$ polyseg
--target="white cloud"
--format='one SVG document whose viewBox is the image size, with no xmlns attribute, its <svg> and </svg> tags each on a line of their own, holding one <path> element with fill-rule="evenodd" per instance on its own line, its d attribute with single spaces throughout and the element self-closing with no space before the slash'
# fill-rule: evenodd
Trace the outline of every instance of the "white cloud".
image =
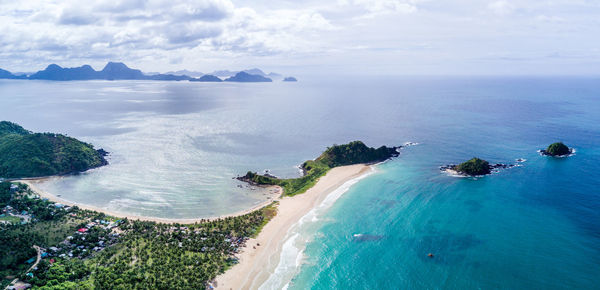
<svg viewBox="0 0 600 290">
<path fill-rule="evenodd" d="M 535 18 L 536 21 L 548 23 L 561 23 L 565 22 L 565 19 L 560 17 L 555 16 L 541 15 L 537 15 Z"/>
<path fill-rule="evenodd" d="M 510 14 L 515 10 L 515 6 L 510 2 L 505 0 L 501 0 L 492 2 L 488 5 L 488 9 L 489 9 L 494 13 L 498 15 L 506 15 Z"/>
<path fill-rule="evenodd" d="M 155 71 L 164 71 L 185 68 L 207 71 L 213 68 L 240 68 L 264 64 L 319 67 L 326 66 L 383 66 L 395 72 L 399 64 L 414 63 L 419 70 L 421 63 L 457 69 L 459 63 L 482 59 L 489 54 L 509 52 L 506 58 L 528 59 L 530 55 L 546 55 L 555 51 L 567 55 L 569 49 L 592 51 L 591 56 L 599 55 L 600 41 L 593 37 L 600 34 L 600 2 L 584 0 L 521 1 L 507 0 L 482 1 L 478 0 L 339 0 L 331 4 L 319 0 L 285 1 L 255 0 L 100 0 L 86 3 L 76 0 L 31 0 L 27 1 L 0 1 L 0 67 L 17 71 L 35 70 L 53 62 L 68 66 L 89 63 L 99 66 L 109 60 L 121 60 L 139 68 Z M 491 14 L 511 17 L 490 17 Z M 178 64 L 187 67 L 173 67 Z"/>
</svg>

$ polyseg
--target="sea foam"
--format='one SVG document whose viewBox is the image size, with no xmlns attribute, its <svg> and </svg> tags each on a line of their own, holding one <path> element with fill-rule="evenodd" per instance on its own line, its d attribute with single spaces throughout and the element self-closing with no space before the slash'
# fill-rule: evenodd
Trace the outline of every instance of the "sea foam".
<svg viewBox="0 0 600 290">
<path fill-rule="evenodd" d="M 313 225 L 320 220 L 318 216 L 325 214 L 328 209 L 345 193 L 356 183 L 375 172 L 375 168 L 373 166 L 369 172 L 353 179 L 347 181 L 329 194 L 325 198 L 319 205 L 311 210 L 306 214 L 294 225 L 290 229 L 286 235 L 285 240 L 281 252 L 279 262 L 274 271 L 264 283 L 258 288 L 262 290 L 273 289 L 287 289 L 292 279 L 299 270 L 304 258 L 303 252 L 309 239 L 305 237 L 313 235 L 301 235 L 300 233 L 307 230 L 309 225 Z"/>
</svg>

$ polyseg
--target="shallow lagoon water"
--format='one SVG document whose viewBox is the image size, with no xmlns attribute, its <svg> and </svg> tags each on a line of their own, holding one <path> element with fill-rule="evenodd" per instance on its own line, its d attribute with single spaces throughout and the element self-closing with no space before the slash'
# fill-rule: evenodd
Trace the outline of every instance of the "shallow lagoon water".
<svg viewBox="0 0 600 290">
<path fill-rule="evenodd" d="M 302 79 L 297 83 L 247 84 L 213 84 L 178 82 L 76 82 L 0 81 L 0 115 L 31 130 L 66 133 L 112 152 L 109 166 L 43 184 L 45 189 L 72 201 L 87 203 L 115 211 L 158 217 L 207 217 L 235 212 L 264 201 L 264 192 L 241 187 L 232 177 L 250 170 L 270 169 L 275 176 L 298 176 L 297 164 L 318 155 L 327 145 L 361 139 L 371 146 L 402 144 L 410 140 L 421 144 L 404 149 L 400 157 L 377 167 L 377 171 L 349 188 L 333 205 L 290 233 L 301 236 L 294 244 L 303 254 L 272 287 L 328 289 L 333 287 L 356 289 L 394 288 L 411 289 L 535 288 L 556 289 L 572 288 L 593 289 L 600 269 L 600 173 L 600 81 L 596 78 L 402 78 L 331 80 Z M 468 159 L 474 156 L 501 163 L 514 163 L 517 158 L 528 159 L 520 166 L 478 179 L 456 178 L 440 173 L 438 166 Z M 576 155 L 565 159 L 542 157 L 536 151 L 559 139 L 576 149 Z M 355 234 L 379 238 L 356 240 Z"/>
</svg>

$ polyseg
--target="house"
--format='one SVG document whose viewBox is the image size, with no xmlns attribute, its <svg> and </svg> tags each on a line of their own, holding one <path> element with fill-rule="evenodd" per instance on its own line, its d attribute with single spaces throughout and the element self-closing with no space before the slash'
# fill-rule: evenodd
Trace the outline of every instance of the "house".
<svg viewBox="0 0 600 290">
<path fill-rule="evenodd" d="M 86 228 L 81 228 L 77 230 L 79 233 L 84 233 L 88 231 L 88 229 Z"/>
<path fill-rule="evenodd" d="M 13 290 L 13 289 L 16 290 L 27 289 L 31 288 L 31 284 L 22 282 L 23 281 L 19 281 L 14 284 L 15 285 L 7 286 L 6 289 Z"/>
<path fill-rule="evenodd" d="M 11 192 L 16 192 L 18 189 L 18 185 L 14 184 L 11 184 L 10 189 Z"/>
</svg>

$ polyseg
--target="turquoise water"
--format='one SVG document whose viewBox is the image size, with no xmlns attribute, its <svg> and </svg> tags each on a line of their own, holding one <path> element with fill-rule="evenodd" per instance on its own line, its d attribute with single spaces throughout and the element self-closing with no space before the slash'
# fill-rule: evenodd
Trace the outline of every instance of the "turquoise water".
<svg viewBox="0 0 600 290">
<path fill-rule="evenodd" d="M 243 188 L 232 177 L 250 170 L 269 170 L 278 176 L 298 176 L 297 164 L 318 155 L 327 145 L 361 139 L 371 146 L 402 144 L 411 140 L 420 144 L 403 149 L 400 157 L 377 166 L 374 173 L 337 191 L 330 199 L 290 231 L 280 266 L 264 288 L 315 289 L 595 289 L 600 272 L 600 84 L 599 78 L 366 78 L 346 80 L 312 80 L 307 78 L 293 84 L 201 84 L 182 82 L 72 82 L 0 81 L 0 116 L 36 131 L 63 132 L 112 151 L 111 165 L 88 173 L 47 182 L 44 188 L 65 198 L 123 212 L 162 217 L 204 217 L 238 211 L 265 200 L 264 192 Z M 475 156 L 500 163 L 514 163 L 517 158 L 528 159 L 521 166 L 475 180 L 448 176 L 437 170 L 440 165 L 459 162 Z M 541 157 L 536 151 L 559 139 L 574 148 L 577 154 L 564 160 Z"/>
<path fill-rule="evenodd" d="M 377 172 L 353 186 L 328 210 L 313 218 L 314 222 L 294 229 L 302 237 L 295 240 L 296 247 L 305 249 L 298 267 L 287 267 L 294 275 L 288 289 L 598 289 L 600 273 L 600 152 L 598 85 L 580 87 L 562 84 L 554 86 L 558 91 L 533 93 L 524 100 L 516 100 L 521 92 L 514 85 L 506 89 L 508 100 L 489 102 L 474 100 L 471 108 L 456 104 L 453 118 L 437 136 L 418 145 L 404 149 L 400 157 L 377 167 Z M 437 166 L 468 159 L 474 155 L 496 162 L 514 163 L 517 158 L 527 159 L 521 166 L 478 179 L 452 177 L 439 172 Z M 562 140 L 576 148 L 576 154 L 570 158 L 557 159 L 540 156 L 536 151 L 553 140 Z M 560 95 L 564 96 L 564 104 L 550 108 Z M 288 281 L 282 280 L 267 287 L 279 288 Z M 498 92 L 490 91 L 485 95 L 493 95 Z M 434 130 L 423 125 L 423 130 Z"/>
</svg>

